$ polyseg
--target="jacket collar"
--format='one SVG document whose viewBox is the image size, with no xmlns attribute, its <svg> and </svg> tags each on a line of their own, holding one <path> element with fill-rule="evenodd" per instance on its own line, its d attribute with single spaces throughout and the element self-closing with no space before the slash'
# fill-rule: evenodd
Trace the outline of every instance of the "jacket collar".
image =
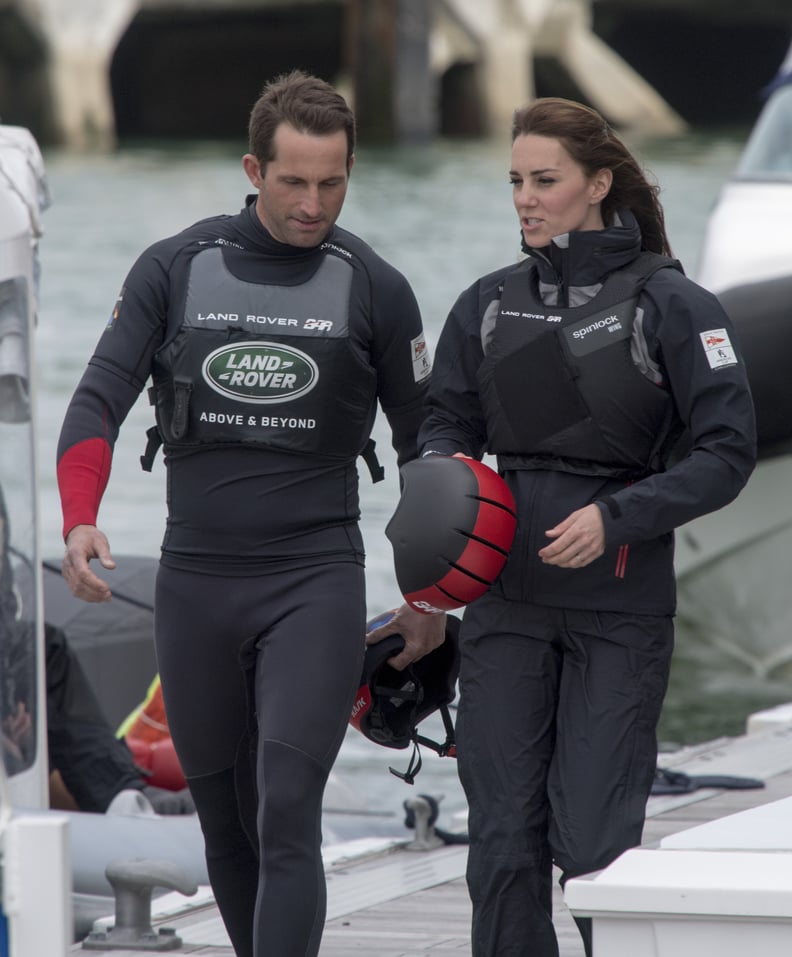
<svg viewBox="0 0 792 957">
<path fill-rule="evenodd" d="M 590 287 L 602 283 L 609 273 L 632 262 L 641 252 L 641 234 L 636 220 L 630 210 L 624 210 L 614 217 L 612 224 L 601 230 L 574 231 L 554 238 L 549 245 L 537 250 L 522 246 L 523 250 L 536 262 L 541 282 L 569 288 L 577 286 Z"/>
</svg>

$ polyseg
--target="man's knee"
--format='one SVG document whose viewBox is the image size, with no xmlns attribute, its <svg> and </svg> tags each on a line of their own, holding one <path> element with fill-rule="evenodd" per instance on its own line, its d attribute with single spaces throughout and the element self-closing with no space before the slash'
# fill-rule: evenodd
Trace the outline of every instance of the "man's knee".
<svg viewBox="0 0 792 957">
<path fill-rule="evenodd" d="M 299 831 L 305 837 L 312 835 L 317 829 L 321 813 L 322 800 L 327 774 L 314 759 L 301 750 L 279 742 L 270 740 L 261 742 L 258 773 L 259 791 L 259 817 L 262 839 L 265 845 L 282 843 L 284 839 L 292 841 Z"/>
</svg>

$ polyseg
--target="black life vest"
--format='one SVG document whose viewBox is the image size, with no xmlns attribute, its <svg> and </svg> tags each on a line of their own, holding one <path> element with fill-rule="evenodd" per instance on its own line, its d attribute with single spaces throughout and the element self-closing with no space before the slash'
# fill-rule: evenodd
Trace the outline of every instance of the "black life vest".
<svg viewBox="0 0 792 957">
<path fill-rule="evenodd" d="M 151 398 L 156 410 L 157 432 L 149 434 L 150 446 L 142 460 L 145 469 L 153 457 L 151 446 L 162 440 L 165 450 L 203 446 L 252 445 L 348 461 L 365 452 L 376 409 L 376 373 L 354 353 L 349 336 L 349 316 L 353 266 L 333 252 L 326 253 L 312 277 L 299 285 L 269 285 L 240 281 L 226 268 L 221 248 L 213 246 L 194 254 L 189 271 L 183 314 L 169 317 L 169 332 L 164 345 L 153 358 Z"/>
<path fill-rule="evenodd" d="M 546 306 L 539 296 L 536 265 L 528 258 L 507 274 L 493 320 L 481 328 L 485 357 L 479 371 L 481 400 L 487 422 L 490 452 L 497 455 L 501 469 L 541 468 L 607 476 L 636 478 L 661 469 L 664 452 L 677 436 L 673 400 L 668 391 L 650 381 L 636 366 L 631 349 L 638 297 L 644 284 L 659 268 L 681 268 L 675 260 L 651 253 L 643 253 L 627 267 L 609 275 L 598 293 L 587 303 L 578 307 Z"/>
</svg>

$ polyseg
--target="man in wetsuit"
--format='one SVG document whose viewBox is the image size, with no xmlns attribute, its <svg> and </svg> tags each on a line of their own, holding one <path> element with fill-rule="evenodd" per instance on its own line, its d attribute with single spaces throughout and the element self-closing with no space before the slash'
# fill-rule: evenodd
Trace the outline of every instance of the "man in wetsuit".
<svg viewBox="0 0 792 957">
<path fill-rule="evenodd" d="M 414 457 L 429 367 L 419 310 L 407 281 L 357 237 L 336 226 L 354 157 L 354 117 L 341 96 L 324 82 L 296 71 L 267 84 L 252 112 L 243 167 L 256 191 L 239 214 L 207 219 L 147 249 L 132 267 L 101 339 L 66 413 L 57 456 L 66 545 L 63 573 L 75 595 L 90 601 L 109 600 L 110 588 L 88 567 L 91 559 L 114 568 L 108 541 L 95 524 L 119 427 L 149 377 L 168 474 L 168 515 L 156 592 L 155 640 L 169 727 L 202 824 L 211 885 L 238 957 L 300 957 L 317 954 L 324 922 L 325 888 L 320 848 L 321 794 L 342 741 L 362 667 L 366 615 L 356 459 L 367 451 L 378 400 L 390 424 L 399 465 Z M 419 615 L 404 606 L 392 625 L 408 642 L 396 663 L 402 667 L 442 643 L 444 618 Z"/>
</svg>

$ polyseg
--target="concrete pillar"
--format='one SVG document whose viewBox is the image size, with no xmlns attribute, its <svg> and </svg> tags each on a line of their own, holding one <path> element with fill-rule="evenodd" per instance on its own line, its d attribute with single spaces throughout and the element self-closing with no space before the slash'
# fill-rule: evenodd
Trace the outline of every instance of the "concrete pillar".
<svg viewBox="0 0 792 957">
<path fill-rule="evenodd" d="M 117 42 L 137 10 L 137 0 L 115 0 L 111 3 L 95 0 L 76 3 L 71 0 L 30 0 L 39 8 L 43 29 L 48 39 L 50 49 L 49 68 L 54 107 L 53 114 L 57 137 L 67 146 L 78 149 L 112 147 L 116 140 L 114 114 L 110 84 L 110 66 Z"/>
<path fill-rule="evenodd" d="M 392 63 L 394 40 L 392 32 L 393 22 L 391 15 L 393 0 L 351 0 L 348 7 L 348 34 L 347 49 L 359 138 L 364 141 L 387 141 L 391 139 L 393 124 L 391 95 Z"/>
<path fill-rule="evenodd" d="M 115 145 L 115 129 L 114 114 L 109 85 L 109 58 L 100 51 L 80 49 L 65 46 L 54 41 L 50 69 L 54 103 L 54 113 L 58 140 L 68 147 L 79 149 L 97 148 L 106 149 Z"/>
<path fill-rule="evenodd" d="M 453 10 L 469 35 L 475 37 L 478 53 L 478 73 L 486 132 L 495 136 L 509 136 L 514 109 L 534 97 L 532 61 L 533 53 L 533 34 L 526 23 L 520 0 L 492 0 L 488 3 L 482 3 L 478 0 L 452 0 L 447 5 Z"/>
<path fill-rule="evenodd" d="M 485 114 L 487 121 L 487 131 L 494 136 L 509 136 L 514 110 L 534 97 L 533 75 L 530 67 L 532 60 L 532 49 L 528 36 L 506 31 L 501 36 L 489 36 L 483 47 L 481 64 Z"/>
<path fill-rule="evenodd" d="M 396 138 L 401 143 L 425 142 L 433 138 L 438 129 L 437 80 L 430 67 L 430 41 L 432 26 L 432 5 L 424 0 L 398 0 L 396 35 L 396 57 L 394 103 L 394 119 Z"/>
<path fill-rule="evenodd" d="M 431 25 L 431 9 L 425 0 L 351 0 L 348 10 L 348 48 L 353 84 L 355 108 L 361 139 L 376 142 L 414 142 L 430 138 L 436 132 L 436 81 L 430 69 L 429 52 Z"/>
<path fill-rule="evenodd" d="M 592 32 L 590 0 L 554 0 L 537 35 L 537 49 L 547 55 L 555 56 L 590 102 L 616 126 L 643 131 L 656 135 L 676 135 L 685 130 L 687 124 L 660 96 L 657 92 L 618 55 Z"/>
<path fill-rule="evenodd" d="M 442 0 L 448 11 L 445 21 L 455 19 L 458 25 L 456 33 L 463 33 L 475 41 L 484 110 L 491 135 L 500 135 L 510 128 L 513 109 L 535 97 L 533 62 L 536 55 L 555 57 L 566 70 L 587 99 L 616 125 L 644 130 L 657 135 L 676 134 L 685 129 L 685 122 L 631 67 L 593 33 L 591 0 Z M 469 57 L 446 24 L 442 22 L 445 46 L 442 50 L 443 66 L 453 61 L 454 56 Z"/>
</svg>

